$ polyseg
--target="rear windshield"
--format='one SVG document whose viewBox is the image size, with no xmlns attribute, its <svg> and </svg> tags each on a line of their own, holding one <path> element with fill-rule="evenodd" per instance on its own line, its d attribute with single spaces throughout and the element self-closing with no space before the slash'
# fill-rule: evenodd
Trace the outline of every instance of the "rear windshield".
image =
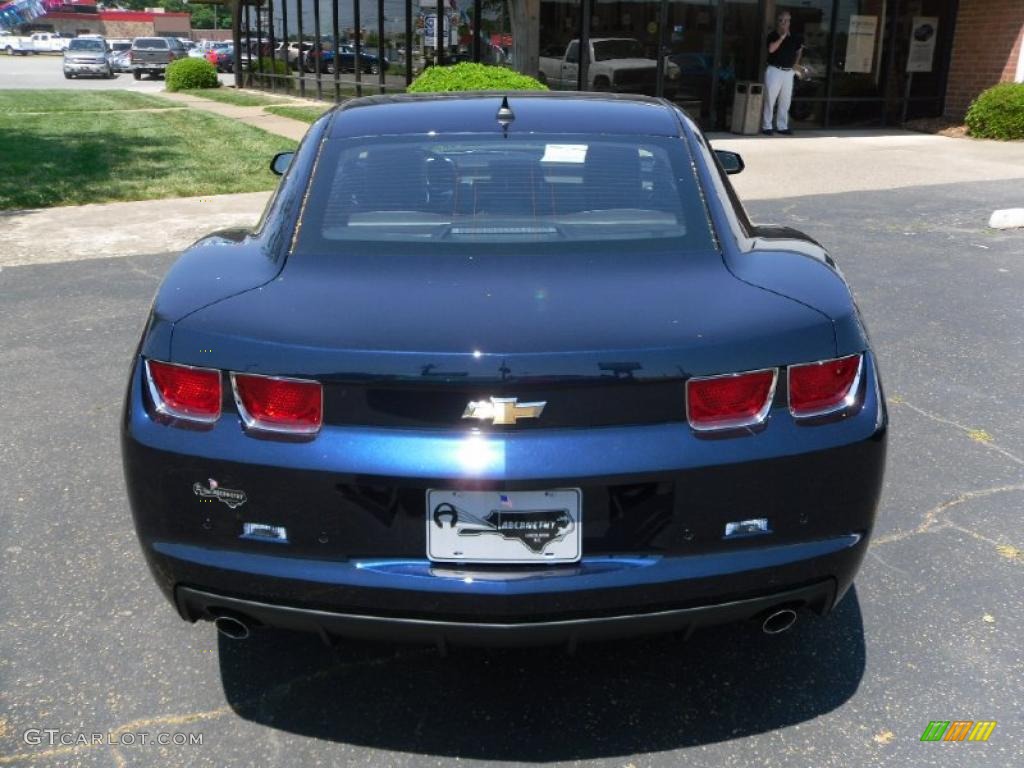
<svg viewBox="0 0 1024 768">
<path fill-rule="evenodd" d="M 167 41 L 161 38 L 138 38 L 133 43 L 133 47 L 137 49 L 167 49 L 168 47 Z"/>
<path fill-rule="evenodd" d="M 465 134 L 443 136 L 389 137 L 333 140 L 327 143 L 320 158 L 301 227 L 296 252 L 344 253 L 364 242 L 379 251 L 392 244 L 400 250 L 438 252 L 479 249 L 482 244 L 522 251 L 576 246 L 626 248 L 631 244 L 700 252 L 714 248 L 713 234 L 689 154 L 683 141 L 667 137 L 512 134 L 508 136 Z"/>
<path fill-rule="evenodd" d="M 103 52 L 106 50 L 103 41 L 92 39 L 72 39 L 68 46 L 68 50 L 75 51 L 88 51 Z"/>
</svg>

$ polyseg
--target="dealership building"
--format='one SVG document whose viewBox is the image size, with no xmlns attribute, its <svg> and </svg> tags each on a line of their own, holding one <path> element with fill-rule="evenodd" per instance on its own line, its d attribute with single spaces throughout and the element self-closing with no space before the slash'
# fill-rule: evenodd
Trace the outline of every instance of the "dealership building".
<svg viewBox="0 0 1024 768">
<path fill-rule="evenodd" d="M 791 13 L 793 32 L 803 37 L 802 70 L 795 84 L 791 115 L 799 127 L 887 126 L 918 117 L 962 117 L 972 99 L 985 88 L 999 82 L 1024 79 L 1024 0 L 608 0 L 319 0 L 266 0 L 243 8 L 240 25 L 253 36 L 314 40 L 356 42 L 370 55 L 400 52 L 387 77 L 325 72 L 311 88 L 324 98 L 351 92 L 354 84 L 361 94 L 400 89 L 424 63 L 470 60 L 502 63 L 546 80 L 551 87 L 621 91 L 663 96 L 676 102 L 708 129 L 729 128 L 738 83 L 763 81 L 767 55 L 766 40 L 780 11 Z M 412 56 L 404 56 L 406 37 L 412 38 Z"/>
</svg>

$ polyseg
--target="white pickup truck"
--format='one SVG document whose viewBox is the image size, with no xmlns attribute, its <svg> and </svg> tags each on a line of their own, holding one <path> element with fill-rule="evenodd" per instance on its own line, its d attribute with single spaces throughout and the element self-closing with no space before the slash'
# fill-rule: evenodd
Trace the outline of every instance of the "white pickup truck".
<svg viewBox="0 0 1024 768">
<path fill-rule="evenodd" d="M 591 38 L 586 90 L 643 93 L 654 93 L 656 82 L 657 61 L 647 57 L 639 41 L 632 38 Z M 557 89 L 576 89 L 579 72 L 579 40 L 571 40 L 563 53 L 550 49 L 542 53 L 539 59 L 539 79 L 550 87 Z M 666 59 L 665 72 L 667 80 L 676 80 L 680 71 L 677 66 Z"/>
<path fill-rule="evenodd" d="M 72 37 L 62 37 L 59 33 L 43 32 L 37 32 L 27 36 L 14 35 L 7 32 L 0 34 L 0 51 L 11 56 L 18 54 L 23 55 L 43 53 L 59 53 L 66 49 Z"/>
<path fill-rule="evenodd" d="M 22 36 L 11 34 L 3 31 L 0 35 L 0 52 L 10 56 L 17 54 L 22 55 L 34 54 L 35 50 L 31 36 Z"/>
<path fill-rule="evenodd" d="M 44 32 L 38 32 L 31 35 L 32 45 L 36 53 L 61 52 L 67 48 L 72 38 L 63 36 L 58 33 Z"/>
</svg>

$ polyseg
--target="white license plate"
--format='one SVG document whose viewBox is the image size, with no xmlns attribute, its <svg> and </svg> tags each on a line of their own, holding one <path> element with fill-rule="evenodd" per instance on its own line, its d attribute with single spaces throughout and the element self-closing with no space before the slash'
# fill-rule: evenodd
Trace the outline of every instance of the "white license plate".
<svg viewBox="0 0 1024 768">
<path fill-rule="evenodd" d="M 430 489 L 427 493 L 427 555 L 432 561 L 491 563 L 554 563 L 579 561 L 581 553 L 581 493 L 579 489 L 562 489 L 542 491 L 458 491 Z"/>
</svg>

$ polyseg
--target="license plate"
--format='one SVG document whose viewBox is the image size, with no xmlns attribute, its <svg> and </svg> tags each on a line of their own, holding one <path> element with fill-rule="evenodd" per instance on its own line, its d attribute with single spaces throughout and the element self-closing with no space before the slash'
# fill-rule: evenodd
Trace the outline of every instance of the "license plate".
<svg viewBox="0 0 1024 768">
<path fill-rule="evenodd" d="M 430 489 L 427 493 L 427 555 L 432 561 L 490 563 L 554 563 L 579 561 L 581 553 L 581 493 L 579 489 L 498 492 L 484 491 L 458 491 Z"/>
</svg>

